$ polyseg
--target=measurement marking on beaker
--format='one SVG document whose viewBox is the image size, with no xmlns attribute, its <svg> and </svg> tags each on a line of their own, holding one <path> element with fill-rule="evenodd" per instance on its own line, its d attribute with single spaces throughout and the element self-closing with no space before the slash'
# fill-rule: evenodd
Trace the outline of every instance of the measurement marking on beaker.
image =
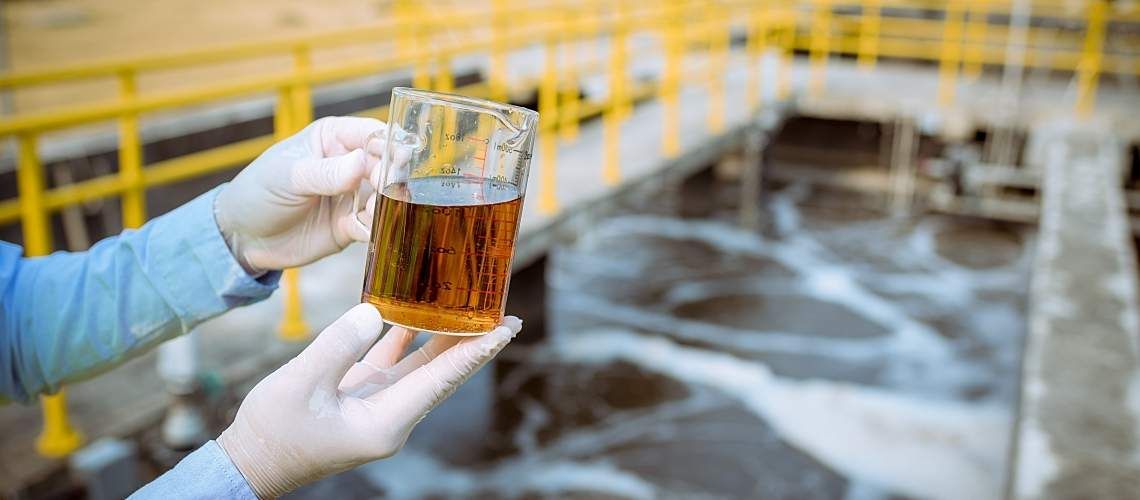
<svg viewBox="0 0 1140 500">
<path fill-rule="evenodd" d="M 487 147 L 489 143 L 489 140 L 476 137 L 468 137 L 467 141 L 475 143 L 478 145 L 478 149 L 476 153 L 472 155 L 473 159 L 478 160 L 481 162 L 485 161 Z"/>
<path fill-rule="evenodd" d="M 483 294 L 497 294 L 501 292 L 494 290 L 485 290 L 466 288 L 456 288 L 455 291 L 461 291 L 470 293 Z"/>
</svg>

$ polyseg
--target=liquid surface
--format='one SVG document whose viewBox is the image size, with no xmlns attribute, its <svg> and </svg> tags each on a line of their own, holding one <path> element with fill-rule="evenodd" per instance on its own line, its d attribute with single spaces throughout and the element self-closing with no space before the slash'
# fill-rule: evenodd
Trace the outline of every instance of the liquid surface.
<svg viewBox="0 0 1140 500">
<path fill-rule="evenodd" d="M 362 300 L 376 306 L 386 321 L 419 330 L 441 333 L 474 335 L 488 332 L 502 320 L 522 202 L 519 190 L 513 185 L 489 180 L 452 177 L 426 177 L 393 184 L 386 187 L 379 198 L 374 222 Z"/>
</svg>

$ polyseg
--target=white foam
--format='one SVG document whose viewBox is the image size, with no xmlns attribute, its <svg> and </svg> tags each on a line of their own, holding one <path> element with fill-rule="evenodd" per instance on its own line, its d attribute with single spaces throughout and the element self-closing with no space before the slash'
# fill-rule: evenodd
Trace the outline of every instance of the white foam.
<svg viewBox="0 0 1140 500">
<path fill-rule="evenodd" d="M 901 395 L 856 385 L 826 381 L 793 381 L 774 376 L 764 365 L 719 353 L 684 347 L 662 338 L 644 336 L 621 330 L 597 330 L 558 338 L 549 348 L 549 354 L 562 360 L 581 363 L 602 363 L 621 360 L 689 383 L 712 387 L 741 401 L 776 428 L 783 439 L 844 475 L 906 495 L 927 498 L 997 498 L 1003 476 L 1009 414 L 998 406 L 973 405 Z"/>
<path fill-rule="evenodd" d="M 517 498 L 529 495 L 555 496 L 571 492 L 591 492 L 633 499 L 651 499 L 656 497 L 656 487 L 633 474 L 620 470 L 604 460 L 536 460 L 524 459 L 504 461 L 487 470 L 473 470 L 451 466 L 417 450 L 407 449 L 386 460 L 364 465 L 357 469 L 370 483 L 384 490 L 387 496 L 398 499 L 434 496 L 453 497 L 468 496 L 481 491 L 490 492 L 496 498 Z"/>
</svg>

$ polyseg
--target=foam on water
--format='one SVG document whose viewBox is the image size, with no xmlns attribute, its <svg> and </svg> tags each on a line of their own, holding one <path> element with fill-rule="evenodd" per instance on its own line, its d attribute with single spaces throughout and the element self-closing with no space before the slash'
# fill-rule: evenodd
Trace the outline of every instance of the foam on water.
<svg viewBox="0 0 1140 500">
<path fill-rule="evenodd" d="M 656 499 L 655 486 L 604 461 L 538 460 L 524 459 L 503 461 L 489 470 L 473 470 L 449 465 L 428 454 L 414 450 L 405 450 L 381 463 L 365 465 L 357 469 L 369 482 L 385 491 L 386 495 L 393 498 L 454 497 L 468 496 L 481 491 L 494 492 L 493 498 L 517 498 L 536 494 L 554 496 L 568 492 L 592 492 L 633 499 Z"/>
<path fill-rule="evenodd" d="M 550 345 L 549 356 L 564 361 L 597 364 L 623 360 L 689 383 L 713 387 L 740 400 L 777 429 L 781 437 L 844 474 L 903 494 L 926 498 L 996 498 L 1003 478 L 1005 449 L 999 444 L 1007 441 L 1011 415 L 1000 406 L 981 404 L 970 405 L 898 394 L 877 389 L 831 381 L 793 381 L 776 377 L 762 364 L 700 349 L 680 346 L 664 338 L 639 335 L 624 330 L 599 330 L 560 337 Z"/>
<path fill-rule="evenodd" d="M 531 350 L 506 353 L 521 364 L 507 373 L 498 386 L 500 396 L 512 399 L 521 416 L 509 431 L 516 452 L 478 468 L 451 465 L 410 449 L 374 468 L 362 468 L 368 479 L 394 497 L 457 496 L 483 492 L 509 498 L 531 494 L 554 495 L 585 492 L 629 498 L 707 495 L 698 483 L 695 491 L 681 490 L 666 476 L 650 477 L 654 468 L 633 470 L 620 451 L 658 443 L 689 443 L 692 422 L 732 407 L 758 420 L 739 423 L 712 439 L 742 440 L 742 433 L 771 434 L 847 481 L 822 487 L 811 468 L 790 472 L 791 495 L 831 498 L 837 490 L 850 500 L 873 500 L 899 494 L 919 498 L 999 498 L 1012 419 L 1005 374 L 1014 372 L 1024 321 L 1014 305 L 989 300 L 987 294 L 1021 290 L 1025 283 L 1028 250 L 1004 265 L 976 271 L 940 256 L 934 239 L 946 222 L 936 218 L 919 220 L 905 235 L 898 235 L 898 220 L 862 221 L 834 229 L 806 229 L 796 203 L 806 193 L 794 189 L 777 197 L 771 208 L 780 239 L 769 239 L 724 223 L 642 215 L 620 216 L 595 225 L 574 244 L 554 252 L 548 274 L 551 338 Z M 796 297 L 843 306 L 885 333 L 860 337 L 808 331 L 736 327 L 672 314 L 674 306 L 730 296 Z M 579 380 L 587 389 L 618 362 L 681 384 L 686 396 L 631 409 L 604 408 L 591 401 L 567 399 L 557 405 L 524 389 L 536 377 Z M 772 277 L 707 272 L 718 263 L 664 265 L 661 256 L 671 255 L 668 240 L 700 242 L 730 261 L 775 263 L 792 274 Z M 775 363 L 787 356 L 799 364 L 806 355 L 820 364 L 874 367 L 874 386 L 824 375 L 787 377 Z M 633 255 L 615 255 L 611 244 L 641 238 L 654 243 Z M 930 319 L 951 313 L 966 335 L 947 334 Z M 566 407 L 588 412 L 594 420 L 566 425 Z M 965 397 L 978 386 L 992 387 L 984 397 Z M 783 460 L 770 448 L 754 460 Z M 682 445 L 670 453 L 686 454 Z"/>
</svg>

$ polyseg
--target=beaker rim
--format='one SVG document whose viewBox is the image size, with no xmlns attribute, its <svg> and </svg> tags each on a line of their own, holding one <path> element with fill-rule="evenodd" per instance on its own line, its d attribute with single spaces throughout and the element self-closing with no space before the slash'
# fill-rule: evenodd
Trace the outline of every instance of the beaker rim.
<svg viewBox="0 0 1140 500">
<path fill-rule="evenodd" d="M 421 100 L 443 104 L 460 104 L 490 111 L 517 113 L 521 114 L 528 118 L 537 118 L 539 114 L 534 110 L 520 106 L 474 97 L 451 93 L 432 91 L 408 87 L 394 87 L 392 90 L 393 94 L 399 94 Z"/>
</svg>

